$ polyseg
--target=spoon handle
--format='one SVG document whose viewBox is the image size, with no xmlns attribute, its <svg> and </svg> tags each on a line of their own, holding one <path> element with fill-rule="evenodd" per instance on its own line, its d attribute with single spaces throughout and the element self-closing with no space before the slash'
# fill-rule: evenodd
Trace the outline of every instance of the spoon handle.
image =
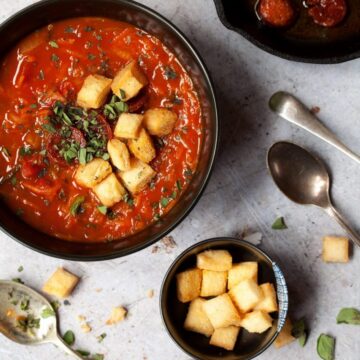
<svg viewBox="0 0 360 360">
<path fill-rule="evenodd" d="M 73 356 L 74 357 L 79 360 L 84 360 L 84 358 L 74 351 L 62 340 L 60 336 L 57 336 L 52 342 L 66 353 Z"/>
<path fill-rule="evenodd" d="M 358 234 L 346 223 L 343 217 L 334 207 L 330 206 L 326 208 L 325 207 L 325 211 L 338 222 L 338 223 L 347 233 L 349 237 L 356 245 L 360 246 L 360 238 Z"/>
<path fill-rule="evenodd" d="M 354 160 L 360 163 L 360 157 L 346 146 L 336 137 L 334 133 L 324 126 L 316 116 L 310 112 L 308 108 L 292 95 L 285 92 L 277 92 L 270 98 L 269 105 L 271 109 L 281 117 L 294 124 L 308 131 L 314 135 L 317 136 L 331 145 L 335 147 Z"/>
</svg>

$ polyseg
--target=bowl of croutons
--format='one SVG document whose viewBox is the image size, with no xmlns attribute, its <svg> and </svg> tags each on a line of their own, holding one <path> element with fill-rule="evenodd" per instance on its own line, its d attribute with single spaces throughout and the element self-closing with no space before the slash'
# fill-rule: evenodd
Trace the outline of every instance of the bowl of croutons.
<svg viewBox="0 0 360 360">
<path fill-rule="evenodd" d="M 165 277 L 162 287 L 160 301 L 162 315 L 165 326 L 171 337 L 180 348 L 195 359 L 206 360 L 226 359 L 239 360 L 252 359 L 266 350 L 277 337 L 286 320 L 288 305 L 288 294 L 285 279 L 279 267 L 270 257 L 257 247 L 245 241 L 231 238 L 215 238 L 200 242 L 184 251 L 172 264 Z"/>
</svg>

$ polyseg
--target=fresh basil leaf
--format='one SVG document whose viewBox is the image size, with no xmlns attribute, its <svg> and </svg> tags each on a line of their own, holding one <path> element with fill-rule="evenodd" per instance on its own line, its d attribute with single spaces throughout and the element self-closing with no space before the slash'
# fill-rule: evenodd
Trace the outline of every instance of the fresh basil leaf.
<svg viewBox="0 0 360 360">
<path fill-rule="evenodd" d="M 67 345 L 72 346 L 74 344 L 75 340 L 75 336 L 73 332 L 74 331 L 69 330 L 68 331 L 67 330 L 63 336 L 63 339 Z"/>
<path fill-rule="evenodd" d="M 307 339 L 307 334 L 305 331 L 298 339 L 299 344 L 302 348 L 303 347 L 306 345 Z"/>
<path fill-rule="evenodd" d="M 317 352 L 321 359 L 326 360 L 333 360 L 334 358 L 335 344 L 335 340 L 334 338 L 330 336 L 325 334 L 321 334 L 318 339 L 317 342 Z"/>
<path fill-rule="evenodd" d="M 50 308 L 46 308 L 42 311 L 41 316 L 41 317 L 45 319 L 46 318 L 48 318 L 56 315 L 54 310 Z"/>
<path fill-rule="evenodd" d="M 85 200 L 85 197 L 80 195 L 81 196 L 77 196 L 73 202 L 70 207 L 70 213 L 73 217 L 74 216 L 78 215 L 80 208 L 82 204 Z"/>
<path fill-rule="evenodd" d="M 104 215 L 108 214 L 107 213 L 107 207 L 105 206 L 98 206 L 97 208 L 100 213 Z"/>
<path fill-rule="evenodd" d="M 283 217 L 280 217 L 276 219 L 272 225 L 272 229 L 277 230 L 282 230 L 287 229 L 287 226 L 285 222 Z"/>
<path fill-rule="evenodd" d="M 360 325 L 360 311 L 354 308 L 345 308 L 341 309 L 336 319 L 338 325 L 339 324 Z"/>
</svg>

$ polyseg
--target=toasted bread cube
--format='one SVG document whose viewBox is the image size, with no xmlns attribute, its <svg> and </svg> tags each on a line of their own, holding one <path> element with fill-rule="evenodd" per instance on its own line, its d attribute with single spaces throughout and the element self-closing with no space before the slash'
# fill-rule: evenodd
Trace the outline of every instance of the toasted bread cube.
<svg viewBox="0 0 360 360">
<path fill-rule="evenodd" d="M 186 330 L 191 331 L 202 334 L 208 337 L 212 335 L 214 331 L 214 329 L 209 319 L 204 311 L 203 304 L 207 301 L 201 298 L 197 298 L 192 300 L 189 307 L 187 315 L 185 320 L 184 327 Z"/>
<path fill-rule="evenodd" d="M 79 281 L 79 278 L 75 275 L 71 273 L 63 268 L 58 268 L 46 282 L 43 287 L 43 291 L 48 294 L 56 296 L 60 298 L 65 298 L 69 296 Z"/>
<path fill-rule="evenodd" d="M 115 174 L 112 173 L 100 183 L 98 184 L 92 189 L 102 204 L 108 207 L 112 207 L 117 203 L 121 201 L 126 194 L 127 193 L 125 189 L 121 184 Z"/>
<path fill-rule="evenodd" d="M 110 317 L 106 322 L 107 325 L 113 325 L 120 322 L 124 320 L 127 314 L 127 310 L 123 307 L 122 306 L 118 306 L 113 308 Z"/>
<path fill-rule="evenodd" d="M 226 292 L 227 276 L 227 272 L 225 271 L 220 272 L 208 270 L 203 270 L 202 274 L 202 278 L 201 295 L 203 297 L 213 296 L 217 296 L 222 294 Z"/>
<path fill-rule="evenodd" d="M 235 325 L 239 326 L 241 322 L 241 317 L 233 303 L 229 295 L 226 293 L 206 301 L 203 306 L 205 312 L 210 320 L 211 324 L 215 329 Z"/>
<path fill-rule="evenodd" d="M 156 136 L 162 137 L 170 134 L 173 130 L 176 122 L 178 118 L 176 113 L 170 110 L 163 108 L 153 108 L 155 109 L 150 109 L 145 112 L 144 117 L 144 125 L 147 129 L 150 134 Z"/>
<path fill-rule="evenodd" d="M 293 327 L 290 319 L 288 318 L 287 318 L 283 327 L 277 338 L 275 339 L 274 344 L 275 348 L 280 348 L 287 345 L 296 340 L 296 339 L 292 334 L 292 329 Z"/>
<path fill-rule="evenodd" d="M 82 87 L 79 92 L 77 98 L 77 102 L 79 106 L 86 108 L 90 108 L 97 109 L 104 105 L 107 96 L 111 90 L 111 86 L 112 80 L 100 75 L 89 75 L 85 80 Z"/>
<path fill-rule="evenodd" d="M 112 169 L 109 162 L 99 158 L 95 158 L 90 162 L 85 165 L 80 165 L 76 171 L 75 176 L 75 180 L 78 185 L 88 188 L 92 188 L 95 186 L 112 173 Z"/>
<path fill-rule="evenodd" d="M 228 326 L 230 327 L 220 328 L 216 329 L 212 335 L 211 339 L 210 340 L 210 344 L 219 347 L 223 348 L 230 351 L 234 349 L 240 329 L 239 327 L 235 326 Z"/>
<path fill-rule="evenodd" d="M 255 308 L 256 305 L 262 300 L 263 296 L 261 289 L 253 279 L 249 279 L 241 282 L 230 290 L 229 294 L 232 300 L 238 309 L 241 313 L 245 313 Z"/>
<path fill-rule="evenodd" d="M 241 326 L 251 333 L 262 333 L 272 327 L 273 318 L 267 313 L 262 311 L 256 310 L 245 315 L 241 322 Z"/>
<path fill-rule="evenodd" d="M 225 250 L 207 250 L 197 255 L 197 267 L 201 269 L 207 270 L 218 271 L 227 271 L 231 269 L 232 263 L 232 258 L 229 252 Z"/>
<path fill-rule="evenodd" d="M 156 155 L 156 151 L 151 138 L 150 136 L 145 129 L 141 129 L 141 130 L 137 139 L 131 139 L 128 141 L 128 145 L 130 150 L 135 157 L 144 162 L 147 163 L 151 162 L 155 157 Z"/>
<path fill-rule="evenodd" d="M 113 80 L 111 86 L 113 93 L 118 96 L 121 100 L 126 101 L 134 97 L 139 93 L 142 88 L 148 84 L 148 80 L 146 76 L 136 61 L 134 60 L 129 63 L 119 71 Z"/>
<path fill-rule="evenodd" d="M 327 236 L 323 238 L 323 245 L 322 258 L 324 262 L 347 263 L 349 260 L 349 241 L 346 237 L 341 237 Z"/>
<path fill-rule="evenodd" d="M 137 159 L 132 158 L 130 161 L 130 170 L 124 171 L 120 171 L 118 174 L 123 182 L 125 186 L 132 194 L 136 194 L 143 190 L 150 181 L 155 177 L 156 173 L 149 165 Z"/>
<path fill-rule="evenodd" d="M 260 288 L 263 294 L 263 297 L 261 301 L 256 305 L 255 310 L 260 310 L 269 313 L 273 312 L 278 311 L 277 297 L 275 289 L 273 284 L 269 283 L 265 283 L 260 285 Z"/>
<path fill-rule="evenodd" d="M 134 139 L 138 137 L 141 129 L 141 125 L 143 121 L 143 115 L 126 113 L 122 113 L 119 117 L 116 124 L 114 131 L 114 136 L 119 138 L 128 139 Z"/>
<path fill-rule="evenodd" d="M 130 169 L 130 155 L 127 147 L 124 143 L 117 139 L 113 139 L 109 141 L 108 140 L 107 149 L 108 150 L 110 157 L 111 161 L 115 167 L 116 167 L 120 170 L 125 171 Z"/>
<path fill-rule="evenodd" d="M 228 278 L 228 289 L 232 288 L 242 281 L 250 279 L 252 279 L 257 282 L 258 272 L 258 263 L 256 262 L 241 262 L 243 263 L 234 264 L 230 270 L 229 269 Z"/>
<path fill-rule="evenodd" d="M 183 303 L 189 302 L 199 297 L 200 295 L 201 284 L 202 276 L 201 270 L 197 269 L 190 269 L 180 273 L 176 275 L 177 289 L 177 296 L 179 301 Z"/>
</svg>

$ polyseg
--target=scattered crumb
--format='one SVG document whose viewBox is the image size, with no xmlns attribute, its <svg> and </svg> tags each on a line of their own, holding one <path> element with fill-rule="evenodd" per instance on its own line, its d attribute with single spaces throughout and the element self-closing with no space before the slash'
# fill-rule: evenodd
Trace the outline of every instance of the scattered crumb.
<svg viewBox="0 0 360 360">
<path fill-rule="evenodd" d="M 100 288 L 98 288 L 94 290 L 98 293 L 102 291 L 104 289 Z"/>
<path fill-rule="evenodd" d="M 149 289 L 146 293 L 146 296 L 149 298 L 153 298 L 154 296 L 154 290 L 153 289 Z"/>
<path fill-rule="evenodd" d="M 81 325 L 82 332 L 84 333 L 88 333 L 92 331 L 92 329 L 90 325 L 88 324 L 90 323 L 85 323 Z"/>
<path fill-rule="evenodd" d="M 82 315 L 78 315 L 77 318 L 78 321 L 81 322 L 85 321 L 86 319 L 86 317 Z"/>
<path fill-rule="evenodd" d="M 112 325 L 120 322 L 124 320 L 127 314 L 127 310 L 123 307 L 121 306 L 119 306 L 112 309 L 112 312 L 110 317 L 106 322 L 107 325 Z"/>
<path fill-rule="evenodd" d="M 160 247 L 157 245 L 155 245 L 152 249 L 152 253 L 158 253 L 160 251 Z"/>
<path fill-rule="evenodd" d="M 321 109 L 319 109 L 321 108 L 317 106 L 313 106 L 310 110 L 311 113 L 314 114 L 314 115 L 319 113 Z"/>
<path fill-rule="evenodd" d="M 257 245 L 261 244 L 263 236 L 260 232 L 256 232 L 251 234 L 250 234 L 243 237 L 244 240 L 249 242 L 253 244 L 253 245 Z"/>
<path fill-rule="evenodd" d="M 167 252 L 171 252 L 171 249 L 175 248 L 177 245 L 173 237 L 171 236 L 165 236 L 161 241 L 165 247 L 165 251 Z"/>
<path fill-rule="evenodd" d="M 8 309 L 6 312 L 6 316 L 10 318 L 16 317 L 16 313 L 15 310 L 11 309 Z"/>
<path fill-rule="evenodd" d="M 70 306 L 71 305 L 70 301 L 66 300 L 64 300 L 63 304 L 66 306 Z"/>
</svg>

